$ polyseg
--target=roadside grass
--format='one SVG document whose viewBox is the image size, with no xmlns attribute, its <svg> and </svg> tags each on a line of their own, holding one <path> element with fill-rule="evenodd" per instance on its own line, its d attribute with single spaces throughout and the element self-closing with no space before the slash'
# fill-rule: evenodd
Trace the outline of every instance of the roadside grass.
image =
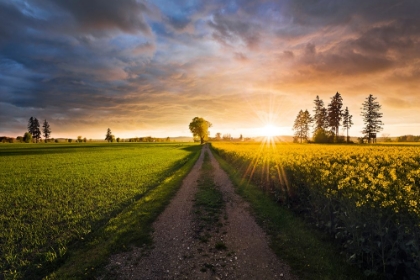
<svg viewBox="0 0 420 280">
<path fill-rule="evenodd" d="M 87 239 L 71 248 L 69 256 L 62 266 L 44 279 L 92 279 L 96 276 L 106 274 L 104 267 L 108 262 L 109 256 L 114 253 L 130 250 L 132 246 L 149 246 L 153 244 L 151 236 L 153 223 L 159 215 L 166 207 L 181 185 L 184 178 L 192 168 L 200 155 L 201 146 L 193 147 L 195 154 L 178 170 L 172 175 L 166 179 L 158 186 L 152 189 L 138 200 L 134 202 Z"/>
<path fill-rule="evenodd" d="M 198 190 L 196 194 L 193 211 L 195 213 L 199 223 L 199 227 L 198 231 L 199 239 L 203 242 L 207 242 L 209 237 L 208 231 L 212 230 L 221 226 L 219 222 L 222 210 L 224 209 L 224 205 L 223 196 L 221 192 L 214 182 L 214 169 L 211 163 L 208 152 L 206 151 L 201 169 L 201 173 L 198 182 Z"/>
<path fill-rule="evenodd" d="M 271 243 L 270 246 L 280 259 L 284 260 L 292 268 L 292 272 L 302 279 L 321 279 L 325 280 L 352 279 L 367 279 L 357 267 L 352 266 L 345 261 L 344 257 L 340 255 L 338 248 L 330 242 L 329 237 L 305 224 L 303 220 L 290 211 L 278 205 L 271 197 L 267 195 L 259 188 L 243 180 L 241 174 L 233 168 L 216 153 L 213 153 L 216 158 L 223 169 L 227 172 L 235 187 L 235 191 L 250 203 L 252 211 L 258 223 L 266 232 L 270 238 Z"/>
</svg>

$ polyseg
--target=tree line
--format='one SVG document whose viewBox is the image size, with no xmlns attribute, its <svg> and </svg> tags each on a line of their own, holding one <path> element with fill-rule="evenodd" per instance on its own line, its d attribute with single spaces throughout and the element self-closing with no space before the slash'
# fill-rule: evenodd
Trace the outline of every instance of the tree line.
<svg viewBox="0 0 420 280">
<path fill-rule="evenodd" d="M 45 119 L 41 128 L 40 123 L 37 118 L 30 117 L 27 125 L 28 131 L 22 136 L 17 136 L 16 139 L 17 142 L 31 143 L 33 142 L 37 143 L 42 142 L 43 139 L 45 143 L 52 141 L 58 142 L 58 139 L 50 138 L 51 134 L 51 128 L 49 122 Z M 118 137 L 116 138 L 112 133 L 110 128 L 108 128 L 106 133 L 105 140 L 109 142 L 169 142 L 171 141 L 170 137 L 162 138 L 157 138 L 149 136 L 147 137 L 139 137 L 123 139 Z M 15 142 L 15 139 L 10 137 L 0 137 L 0 142 L 7 142 L 11 143 Z M 88 141 L 86 137 L 78 136 L 74 141 L 80 143 Z M 66 138 L 65 141 L 70 143 L 74 142 L 72 138 Z M 88 140 L 92 142 L 92 139 Z"/>
<path fill-rule="evenodd" d="M 313 127 L 312 134 L 312 140 L 317 143 L 350 142 L 349 137 L 349 131 L 353 124 L 353 115 L 350 114 L 348 107 L 343 108 L 343 98 L 338 91 L 332 98 L 330 102 L 326 108 L 323 101 L 318 95 L 314 101 L 315 106 L 313 110 L 314 114 L 312 117 L 308 110 L 300 110 L 294 122 L 293 129 L 295 142 L 309 141 L 309 133 L 311 126 Z M 368 143 L 376 142 L 376 134 L 384 128 L 381 119 L 383 115 L 380 111 L 381 106 L 373 95 L 369 95 L 362 104 L 361 113 L 365 125 L 362 131 L 364 137 L 361 139 L 367 139 Z M 339 129 L 341 125 L 347 131 L 345 140 L 343 136 L 339 136 Z"/>
<path fill-rule="evenodd" d="M 31 117 L 29 118 L 27 129 L 28 127 L 28 131 L 24 133 L 23 137 L 19 135 L 16 139 L 19 141 L 23 142 L 28 143 L 35 141 L 37 143 L 41 141 L 43 135 L 45 143 L 49 141 L 51 133 L 51 130 L 50 125 L 46 119 L 45 119 L 43 123 L 42 128 L 40 128 L 40 124 L 37 118 Z"/>
<path fill-rule="evenodd" d="M 117 138 L 113 135 L 110 128 L 108 128 L 105 136 L 105 140 L 109 142 L 170 142 L 171 140 L 171 138 L 170 137 L 162 138 L 158 138 L 149 136 L 145 137 L 139 137 L 129 138 L 125 139 L 117 137 Z"/>
<path fill-rule="evenodd" d="M 420 135 L 414 136 L 416 135 L 404 135 L 399 137 L 395 140 L 398 142 L 420 142 Z"/>
</svg>

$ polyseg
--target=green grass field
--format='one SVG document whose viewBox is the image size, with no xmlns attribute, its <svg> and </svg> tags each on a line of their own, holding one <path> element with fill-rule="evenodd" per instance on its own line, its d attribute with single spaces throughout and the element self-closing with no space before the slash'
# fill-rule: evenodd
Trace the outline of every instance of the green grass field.
<svg viewBox="0 0 420 280">
<path fill-rule="evenodd" d="M 0 188 L 0 270 L 5 279 L 24 278 L 40 278 L 60 265 L 74 245 L 86 239 L 124 209 L 133 204 L 159 185 L 197 155 L 200 146 L 193 144 L 143 144 L 133 143 L 107 144 L 26 144 L 0 145 L 0 163 L 1 167 Z"/>
</svg>

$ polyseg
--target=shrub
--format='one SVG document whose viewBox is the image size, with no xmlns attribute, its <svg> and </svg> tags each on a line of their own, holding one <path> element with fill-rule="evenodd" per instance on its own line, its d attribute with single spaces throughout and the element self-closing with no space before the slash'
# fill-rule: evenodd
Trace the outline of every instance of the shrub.
<svg viewBox="0 0 420 280">
<path fill-rule="evenodd" d="M 314 133 L 313 140 L 316 143 L 332 143 L 334 140 L 334 133 L 330 131 L 327 131 L 323 129 L 319 129 Z"/>
<path fill-rule="evenodd" d="M 23 141 L 26 143 L 28 143 L 32 142 L 32 134 L 28 132 L 26 132 L 23 137 Z"/>
</svg>

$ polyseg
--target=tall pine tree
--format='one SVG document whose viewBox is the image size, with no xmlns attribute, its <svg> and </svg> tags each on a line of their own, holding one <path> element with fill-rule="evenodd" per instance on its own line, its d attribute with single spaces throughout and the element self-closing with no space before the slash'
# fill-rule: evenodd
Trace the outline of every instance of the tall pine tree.
<svg viewBox="0 0 420 280">
<path fill-rule="evenodd" d="M 381 106 L 376 100 L 377 98 L 370 94 L 363 103 L 361 110 L 362 110 L 361 115 L 365 124 L 365 126 L 362 131 L 362 132 L 368 140 L 369 143 L 371 143 L 371 139 L 376 140 L 376 134 L 383 129 L 383 124 L 381 120 L 383 114 L 380 112 Z"/>
<path fill-rule="evenodd" d="M 331 98 L 331 102 L 328 106 L 328 115 L 329 125 L 335 133 L 336 141 L 338 136 L 340 123 L 341 123 L 342 117 L 343 111 L 342 113 L 343 100 L 340 93 L 338 92 Z"/>
<path fill-rule="evenodd" d="M 29 120 L 28 125 L 28 131 L 32 136 L 32 138 L 36 140 L 36 142 L 37 144 L 40 138 L 41 138 L 41 134 L 39 122 L 36 118 L 31 117 Z"/>
<path fill-rule="evenodd" d="M 328 114 L 326 109 L 324 106 L 324 102 L 318 97 L 320 96 L 316 96 L 316 98 L 314 101 L 315 105 L 314 112 L 314 118 L 313 116 L 314 124 L 314 128 L 313 132 L 315 133 L 317 130 L 322 129 L 327 129 L 328 127 Z"/>
<path fill-rule="evenodd" d="M 27 129 L 28 127 L 28 132 L 32 134 L 30 135 L 33 135 L 33 130 L 34 118 L 32 117 L 31 116 L 28 122 L 28 126 Z"/>
<path fill-rule="evenodd" d="M 349 130 L 353 124 L 352 119 L 353 116 L 349 113 L 348 107 L 346 107 L 343 114 L 343 127 L 346 129 L 347 133 L 347 141 L 345 142 L 349 143 Z"/>
<path fill-rule="evenodd" d="M 45 141 L 45 143 L 47 143 L 51 133 L 50 125 L 49 124 L 46 120 L 45 118 L 42 128 L 43 127 L 42 131 Z"/>
</svg>

